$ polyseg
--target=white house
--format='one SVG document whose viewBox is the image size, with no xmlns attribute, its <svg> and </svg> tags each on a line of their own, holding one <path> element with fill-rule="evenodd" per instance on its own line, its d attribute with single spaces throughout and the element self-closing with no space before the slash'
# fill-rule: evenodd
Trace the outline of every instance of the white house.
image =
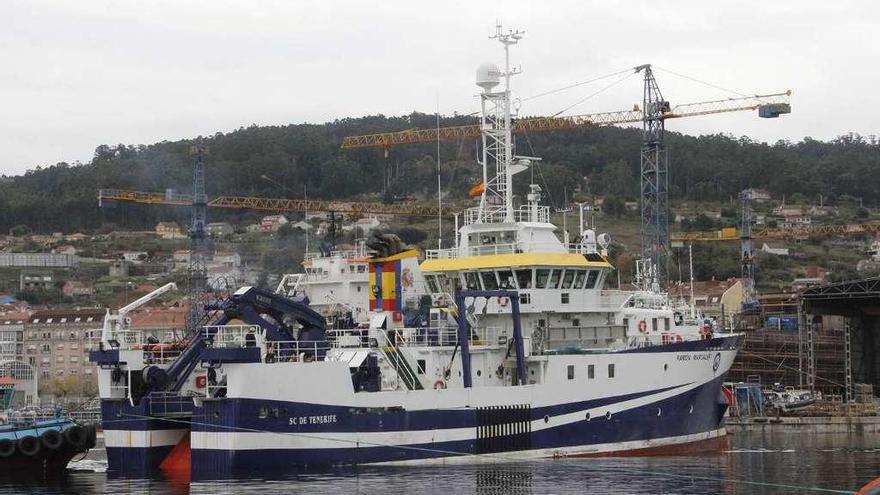
<svg viewBox="0 0 880 495">
<path fill-rule="evenodd" d="M 782 247 L 773 247 L 765 243 L 764 243 L 761 249 L 762 252 L 779 256 L 789 256 L 789 249 Z"/>
</svg>

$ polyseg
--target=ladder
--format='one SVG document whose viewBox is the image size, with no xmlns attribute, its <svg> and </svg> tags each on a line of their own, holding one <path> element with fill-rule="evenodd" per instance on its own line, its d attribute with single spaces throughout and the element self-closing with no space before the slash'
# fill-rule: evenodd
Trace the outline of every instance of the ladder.
<svg viewBox="0 0 880 495">
<path fill-rule="evenodd" d="M 381 332 L 384 341 L 381 347 L 382 352 L 394 368 L 399 378 L 404 384 L 408 390 L 422 390 L 423 387 L 412 367 L 397 345 L 389 341 L 385 332 Z"/>
</svg>

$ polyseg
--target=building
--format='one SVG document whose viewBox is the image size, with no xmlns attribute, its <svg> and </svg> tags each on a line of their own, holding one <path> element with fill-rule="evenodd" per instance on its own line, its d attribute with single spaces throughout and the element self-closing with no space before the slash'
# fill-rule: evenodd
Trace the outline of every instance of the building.
<svg viewBox="0 0 880 495">
<path fill-rule="evenodd" d="M 311 224 L 305 221 L 297 221 L 299 222 L 291 223 L 291 227 L 305 232 L 309 231 L 313 228 Z"/>
<path fill-rule="evenodd" d="M 241 266 L 241 257 L 239 253 L 235 252 L 215 252 L 209 264 L 227 267 L 236 268 Z"/>
<path fill-rule="evenodd" d="M 52 249 L 52 253 L 61 254 L 77 255 L 77 250 L 74 246 L 70 245 L 59 245 Z"/>
<path fill-rule="evenodd" d="M 222 237 L 234 234 L 234 228 L 230 223 L 226 222 L 212 222 L 207 224 L 205 228 L 208 236 L 215 237 Z"/>
<path fill-rule="evenodd" d="M 56 280 L 54 274 L 51 272 L 32 272 L 22 271 L 20 274 L 20 284 L 19 289 L 22 291 L 28 291 L 32 292 L 39 291 L 46 291 L 54 288 Z"/>
<path fill-rule="evenodd" d="M 0 315 L 0 362 L 16 360 L 22 360 L 23 356 L 23 349 L 22 345 L 23 339 L 24 320 L 30 315 L 24 314 Z"/>
<path fill-rule="evenodd" d="M 65 240 L 66 240 L 70 242 L 80 242 L 88 239 L 89 237 L 86 235 L 82 233 L 74 233 L 65 236 Z"/>
<path fill-rule="evenodd" d="M 261 232 L 275 232 L 282 226 L 288 223 L 287 218 L 283 215 L 270 215 L 262 218 L 260 225 Z"/>
<path fill-rule="evenodd" d="M 121 260 L 115 260 L 111 262 L 109 268 L 109 276 L 112 278 L 118 278 L 127 277 L 129 274 L 129 268 L 131 263 L 129 261 Z"/>
<path fill-rule="evenodd" d="M 770 201 L 772 198 L 770 192 L 766 190 L 762 189 L 756 189 L 752 188 L 751 191 L 751 199 L 756 202 L 763 202 Z"/>
<path fill-rule="evenodd" d="M 761 252 L 772 254 L 778 256 L 789 256 L 789 249 L 784 247 L 774 247 L 766 243 L 764 243 L 761 248 Z"/>
<path fill-rule="evenodd" d="M 122 259 L 131 262 L 144 261 L 149 257 L 148 253 L 144 251 L 125 251 L 121 253 Z"/>
<path fill-rule="evenodd" d="M 93 394 L 97 384 L 95 366 L 88 361 L 88 352 L 91 346 L 99 337 L 106 309 L 98 308 L 55 310 L 37 311 L 24 323 L 23 334 L 24 362 L 37 369 L 40 386 L 40 394 L 44 396 L 55 394 L 63 387 L 66 396 L 89 396 Z"/>
<path fill-rule="evenodd" d="M 350 231 L 354 231 L 358 237 L 365 237 L 373 230 L 379 229 L 382 224 L 375 216 L 367 218 L 362 218 L 351 224 L 343 226 L 343 231 L 349 232 Z"/>
<path fill-rule="evenodd" d="M 66 297 L 75 298 L 90 298 L 95 296 L 95 290 L 93 286 L 80 281 L 67 280 L 62 287 L 62 292 Z"/>
<path fill-rule="evenodd" d="M 799 227 L 804 226 L 808 226 L 812 224 L 812 219 L 810 215 L 804 214 L 798 214 L 796 215 L 784 215 L 783 221 L 781 225 L 783 229 L 790 229 Z"/>
<path fill-rule="evenodd" d="M 161 239 L 181 239 L 186 237 L 180 225 L 175 222 L 159 222 L 155 227 L 155 232 Z"/>
<path fill-rule="evenodd" d="M 716 318 L 719 323 L 729 325 L 734 314 L 740 311 L 744 296 L 741 280 L 736 278 L 724 280 L 695 281 L 693 289 L 693 304 L 698 314 L 702 315 L 707 318 Z M 669 296 L 671 300 L 679 300 L 691 305 L 691 289 L 689 283 L 681 283 L 669 288 Z"/>
<path fill-rule="evenodd" d="M 75 254 L 59 253 L 5 253 L 0 253 L 0 267 L 26 267 L 67 268 L 72 267 L 78 264 L 78 258 Z"/>
</svg>

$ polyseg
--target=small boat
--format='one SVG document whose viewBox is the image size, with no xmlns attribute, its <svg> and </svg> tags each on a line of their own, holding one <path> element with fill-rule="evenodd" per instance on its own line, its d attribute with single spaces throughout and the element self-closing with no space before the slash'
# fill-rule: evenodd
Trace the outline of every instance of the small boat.
<svg viewBox="0 0 880 495">
<path fill-rule="evenodd" d="M 73 457 L 86 452 L 96 445 L 96 427 L 90 424 L 82 425 L 67 416 L 45 419 L 14 420 L 6 424 L 0 424 L 0 473 L 14 473 L 23 475 L 60 473 L 64 471 Z"/>
<path fill-rule="evenodd" d="M 808 390 L 797 390 L 792 387 L 782 387 L 780 383 L 775 383 L 771 389 L 764 391 L 765 402 L 770 406 L 775 408 L 782 412 L 788 412 L 803 409 L 813 405 L 817 399 L 816 395 Z"/>
</svg>

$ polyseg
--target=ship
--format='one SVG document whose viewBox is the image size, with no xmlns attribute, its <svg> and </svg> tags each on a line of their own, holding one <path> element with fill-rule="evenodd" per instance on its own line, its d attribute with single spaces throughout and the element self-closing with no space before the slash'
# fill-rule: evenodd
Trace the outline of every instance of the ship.
<svg viewBox="0 0 880 495">
<path fill-rule="evenodd" d="M 59 475 L 65 472 L 69 463 L 76 455 L 84 454 L 96 445 L 96 426 L 91 424 L 81 424 L 69 417 L 58 415 L 48 418 L 25 417 L 13 415 L 9 420 L 0 424 L 0 473 L 9 478 L 18 476 L 35 477 Z"/>
<path fill-rule="evenodd" d="M 209 303 L 202 321 L 181 340 L 166 341 L 106 325 L 91 361 L 97 362 L 102 413 L 109 471 L 129 476 L 148 474 L 183 462 L 194 478 L 374 463 L 500 462 L 536 458 L 666 454 L 718 450 L 727 439 L 722 421 L 728 405 L 720 389 L 742 341 L 741 334 L 723 333 L 669 300 L 656 281 L 656 268 L 647 260 L 637 263 L 637 284 L 632 289 L 606 288 L 613 267 L 606 252 L 611 238 L 580 221 L 576 243 L 560 240 L 539 186 L 531 183 L 524 205 L 514 203 L 514 176 L 533 167 L 539 158 L 516 155 L 511 137 L 512 112 L 510 49 L 522 35 L 498 32 L 504 48 L 504 65 L 484 64 L 477 69 L 477 85 L 481 88 L 482 180 L 476 205 L 464 211 L 452 247 L 420 251 L 390 234 L 375 235 L 365 244 L 366 314 L 347 325 L 332 324 L 302 291 L 242 287 L 227 298 Z"/>
</svg>

